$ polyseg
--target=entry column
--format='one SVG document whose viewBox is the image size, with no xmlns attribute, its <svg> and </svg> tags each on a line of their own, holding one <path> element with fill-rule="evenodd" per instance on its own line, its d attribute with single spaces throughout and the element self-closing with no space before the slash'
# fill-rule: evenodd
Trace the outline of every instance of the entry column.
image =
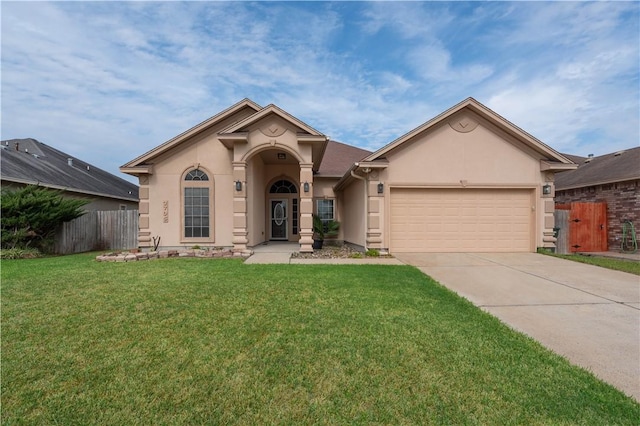
<svg viewBox="0 0 640 426">
<path fill-rule="evenodd" d="M 312 216 L 313 212 L 313 178 L 312 163 L 300 163 L 300 232 L 299 230 L 300 236 L 299 242 L 300 246 L 300 252 L 313 252 L 313 228 L 312 230 L 313 220 Z M 305 183 L 308 183 L 309 191 L 305 191 Z"/>
<path fill-rule="evenodd" d="M 247 226 L 247 205 L 246 174 L 246 162 L 235 162 L 234 160 L 233 165 L 233 218 L 233 251 L 235 256 L 240 256 L 247 252 L 248 235 Z"/>
</svg>

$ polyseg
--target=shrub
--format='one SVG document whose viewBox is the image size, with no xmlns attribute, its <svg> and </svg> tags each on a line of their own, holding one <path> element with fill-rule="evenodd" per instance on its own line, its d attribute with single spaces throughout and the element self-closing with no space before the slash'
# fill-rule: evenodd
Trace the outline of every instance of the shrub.
<svg viewBox="0 0 640 426">
<path fill-rule="evenodd" d="M 10 249 L 4 249 L 0 250 L 0 259 L 20 259 L 37 258 L 43 256 L 38 249 L 32 248 L 23 249 L 17 248 Z"/>
<path fill-rule="evenodd" d="M 368 249 L 365 254 L 368 257 L 379 257 L 380 255 L 379 250 L 375 249 Z"/>
<path fill-rule="evenodd" d="M 1 195 L 1 245 L 2 249 L 29 248 L 35 248 L 45 251 L 52 246 L 55 229 L 63 223 L 74 219 L 84 214 L 82 207 L 87 204 L 88 200 L 70 199 L 63 198 L 60 191 L 56 191 L 33 185 L 29 185 L 17 190 L 2 190 Z"/>
</svg>

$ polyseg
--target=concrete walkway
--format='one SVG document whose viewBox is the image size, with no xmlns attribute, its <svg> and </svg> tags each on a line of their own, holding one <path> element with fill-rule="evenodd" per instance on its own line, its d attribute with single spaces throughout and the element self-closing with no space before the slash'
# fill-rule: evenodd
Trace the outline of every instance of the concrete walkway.
<svg viewBox="0 0 640 426">
<path fill-rule="evenodd" d="M 253 254 L 245 260 L 245 264 L 374 264 L 397 265 L 403 265 L 403 263 L 397 259 L 393 258 L 377 258 L 373 257 L 353 258 L 320 258 L 316 259 L 292 258 L 291 255 L 299 250 L 299 244 L 286 242 L 270 242 L 267 244 L 263 244 L 252 248 Z"/>
<path fill-rule="evenodd" d="M 493 254 L 459 254 L 413 253 L 395 255 L 399 260 L 417 267 L 426 274 L 514 328 L 532 337 L 548 348 L 590 371 L 600 378 L 640 401 L 640 276 L 533 253 Z"/>
<path fill-rule="evenodd" d="M 252 248 L 253 254 L 245 260 L 244 264 L 288 264 L 290 260 L 292 253 L 299 251 L 299 243 L 281 242 L 269 242 L 269 243 L 256 246 Z"/>
</svg>

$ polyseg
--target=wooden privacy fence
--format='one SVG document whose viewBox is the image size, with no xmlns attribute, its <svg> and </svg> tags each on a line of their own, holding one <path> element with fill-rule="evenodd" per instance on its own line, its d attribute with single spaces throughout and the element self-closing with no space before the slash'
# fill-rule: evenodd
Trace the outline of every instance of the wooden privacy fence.
<svg viewBox="0 0 640 426">
<path fill-rule="evenodd" d="M 599 252 L 608 250 L 607 235 L 607 207 L 606 203 L 573 203 L 564 205 L 558 204 L 554 213 L 555 224 L 557 235 L 556 252 L 560 254 L 566 254 L 580 252 Z"/>
<path fill-rule="evenodd" d="M 116 250 L 137 248 L 138 222 L 138 210 L 120 210 L 118 211 L 90 211 L 78 218 L 63 224 L 56 232 L 54 251 L 58 254 L 68 254 L 99 250 Z"/>
</svg>

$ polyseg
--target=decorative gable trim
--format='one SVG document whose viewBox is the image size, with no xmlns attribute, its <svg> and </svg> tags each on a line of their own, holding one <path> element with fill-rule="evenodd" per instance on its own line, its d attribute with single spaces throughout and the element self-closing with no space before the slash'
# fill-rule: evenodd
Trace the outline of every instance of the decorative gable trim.
<svg viewBox="0 0 640 426">
<path fill-rule="evenodd" d="M 276 115 L 301 129 L 303 134 L 307 134 L 315 136 L 324 136 L 324 135 L 305 123 L 283 110 L 273 104 L 270 104 L 261 110 L 239 122 L 232 125 L 218 133 L 222 136 L 241 131 L 269 115 L 272 114 Z"/>
</svg>

